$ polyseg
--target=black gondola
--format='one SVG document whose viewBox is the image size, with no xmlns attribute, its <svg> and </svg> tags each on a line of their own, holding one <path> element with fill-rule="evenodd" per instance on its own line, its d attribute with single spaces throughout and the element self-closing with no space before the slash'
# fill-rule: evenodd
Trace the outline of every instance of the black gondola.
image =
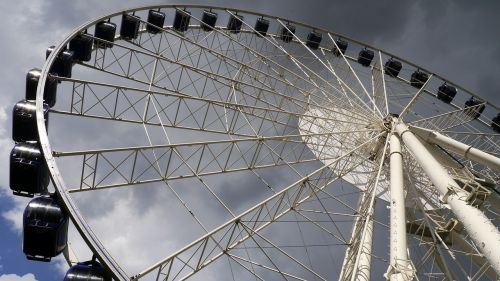
<svg viewBox="0 0 500 281">
<path fill-rule="evenodd" d="M 164 25 L 165 19 L 165 13 L 164 13 L 160 11 L 153 10 L 149 10 L 148 15 L 147 23 L 148 21 L 148 23 L 146 27 L 147 32 L 154 34 L 156 34 L 160 32 Z"/>
<path fill-rule="evenodd" d="M 189 26 L 191 15 L 192 14 L 188 11 L 184 10 L 176 10 L 173 25 L 174 30 L 181 32 L 183 32 L 187 31 Z"/>
<path fill-rule="evenodd" d="M 48 59 L 48 58 L 53 51 L 55 50 L 56 46 L 54 45 L 50 46 L 46 49 L 46 59 Z"/>
<path fill-rule="evenodd" d="M 442 101 L 449 104 L 454 98 L 457 93 L 457 89 L 454 87 L 445 83 L 438 88 L 437 98 Z"/>
<path fill-rule="evenodd" d="M 82 262 L 78 263 L 70 268 L 67 272 L 64 278 L 64 281 L 90 281 L 88 280 L 97 281 L 111 281 L 111 278 L 103 266 L 98 262 L 93 260 L 93 261 Z"/>
<path fill-rule="evenodd" d="M 41 70 L 37 68 L 33 68 L 27 73 L 26 78 L 26 85 L 25 100 L 36 100 L 37 87 L 41 74 Z M 53 107 L 56 102 L 57 86 L 57 81 L 51 77 L 47 77 L 44 88 L 44 94 L 43 98 L 45 103 L 48 103 L 49 107 Z"/>
<path fill-rule="evenodd" d="M 49 172 L 38 144 L 33 142 L 34 143 L 19 143 L 15 145 L 10 154 L 10 187 L 14 194 L 17 195 L 31 197 L 36 194 L 46 194 L 49 181 Z"/>
<path fill-rule="evenodd" d="M 476 99 L 473 97 L 470 98 L 470 99 L 465 102 L 464 108 L 468 109 L 465 112 L 473 118 L 476 119 L 481 115 L 485 108 L 485 106 L 484 102 L 481 101 Z"/>
<path fill-rule="evenodd" d="M 318 32 L 314 31 L 311 31 L 308 35 L 306 43 L 306 47 L 307 46 L 311 49 L 315 50 L 319 48 L 322 38 L 322 34 Z"/>
<path fill-rule="evenodd" d="M 402 68 L 402 63 L 399 61 L 395 60 L 392 58 L 385 63 L 384 69 L 384 73 L 394 78 L 398 76 Z"/>
<path fill-rule="evenodd" d="M 269 20 L 262 18 L 258 18 L 255 24 L 254 28 L 256 32 L 256 34 L 261 36 L 264 37 L 266 36 L 270 23 Z"/>
<path fill-rule="evenodd" d="M 345 54 L 346 50 L 348 46 L 348 42 L 339 38 L 335 40 L 336 46 L 333 47 L 333 54 L 338 57 L 342 55 L 340 54 Z M 338 45 L 338 49 L 337 47 Z"/>
<path fill-rule="evenodd" d="M 241 15 L 240 15 L 234 14 L 236 15 L 231 15 L 227 25 L 227 29 L 232 33 L 238 33 L 241 31 L 242 23 L 244 19 L 245 18 Z"/>
<path fill-rule="evenodd" d="M 140 23 L 140 17 L 139 17 L 135 15 L 127 14 L 123 14 L 120 29 L 120 37 L 126 40 L 133 40 L 137 38 L 139 33 Z"/>
<path fill-rule="evenodd" d="M 359 64 L 366 67 L 370 66 L 371 63 L 374 57 L 374 52 L 375 51 L 364 48 L 366 49 L 362 49 L 359 53 L 358 58 L 357 60 Z"/>
<path fill-rule="evenodd" d="M 202 18 L 202 22 L 200 23 L 201 27 L 204 31 L 211 31 L 215 26 L 217 19 L 218 16 L 217 13 L 211 11 L 205 10 L 203 13 Z"/>
<path fill-rule="evenodd" d="M 498 133 L 500 133 L 500 113 L 498 113 L 492 120 L 491 126 L 494 131 Z"/>
<path fill-rule="evenodd" d="M 77 34 L 73 39 L 72 38 L 69 44 L 69 50 L 73 52 L 73 60 L 85 62 L 90 61 L 92 52 L 92 48 L 93 40 L 92 38 L 81 34 Z"/>
<path fill-rule="evenodd" d="M 290 24 L 286 24 L 281 30 L 281 37 L 280 35 L 281 40 L 282 40 L 287 43 L 291 41 L 292 41 L 293 38 L 296 30 L 296 28 L 295 26 Z"/>
<path fill-rule="evenodd" d="M 17 103 L 16 103 L 13 109 L 12 126 L 12 137 L 15 142 L 23 142 L 34 141 L 39 142 L 39 140 L 36 122 L 36 105 L 34 101 L 29 101 L 23 100 Z M 49 107 L 47 104 L 43 104 L 45 124 L 46 128 L 48 125 L 48 113 Z"/>
<path fill-rule="evenodd" d="M 410 82 L 411 86 L 412 86 L 419 89 L 423 87 L 423 86 L 427 81 L 429 79 L 429 75 L 426 73 L 419 70 L 417 70 L 411 75 Z"/>
<path fill-rule="evenodd" d="M 97 38 L 107 41 L 108 42 L 104 42 L 97 40 L 96 39 L 95 43 L 98 48 L 102 48 L 104 49 L 113 47 L 113 43 L 115 38 L 116 32 L 116 24 L 108 21 L 102 21 L 98 23 L 96 23 L 94 35 Z"/>
<path fill-rule="evenodd" d="M 71 78 L 72 74 L 73 58 L 74 52 L 70 50 L 62 50 L 56 57 L 53 61 L 49 73 L 62 77 Z M 55 46 L 51 46 L 47 48 L 46 55 L 47 58 L 55 49 Z"/>
<path fill-rule="evenodd" d="M 48 59 L 48 58 L 53 51 L 55 50 L 56 46 L 54 45 L 51 46 L 46 49 L 46 59 Z M 61 50 L 61 52 L 67 50 L 67 46 L 63 46 Z"/>
<path fill-rule="evenodd" d="M 68 221 L 68 217 L 55 198 L 51 196 L 42 196 L 31 200 L 25 209 L 23 216 L 23 251 L 28 259 L 33 260 L 50 261 L 50 259 L 60 254 L 65 248 L 67 244 Z"/>
</svg>

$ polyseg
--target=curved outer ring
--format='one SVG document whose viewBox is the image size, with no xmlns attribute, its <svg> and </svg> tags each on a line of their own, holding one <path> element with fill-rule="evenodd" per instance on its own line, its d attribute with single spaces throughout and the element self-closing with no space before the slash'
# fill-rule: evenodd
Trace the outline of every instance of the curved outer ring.
<svg viewBox="0 0 500 281">
<path fill-rule="evenodd" d="M 56 191 L 69 214 L 76 228 L 94 254 L 96 254 L 101 262 L 109 271 L 115 280 L 129 280 L 130 278 L 106 250 L 87 223 L 73 200 L 65 188 L 65 184 L 54 159 L 49 142 L 44 120 L 43 111 L 43 91 L 50 67 L 54 61 L 57 54 L 68 44 L 71 39 L 82 31 L 96 24 L 97 22 L 126 13 L 150 9 L 167 8 L 201 8 L 221 10 L 230 10 L 274 19 L 278 19 L 293 23 L 308 28 L 329 33 L 360 45 L 365 46 L 401 61 L 416 68 L 420 69 L 428 73 L 434 73 L 397 56 L 381 50 L 375 47 L 340 34 L 299 22 L 261 13 L 238 9 L 204 5 L 197 5 L 185 4 L 181 5 L 169 4 L 167 5 L 157 5 L 143 6 L 131 9 L 124 10 L 96 18 L 74 29 L 55 49 L 47 59 L 42 69 L 41 76 L 37 89 L 36 100 L 36 109 L 37 125 L 41 147 Z M 434 74 L 438 79 L 448 82 L 457 88 L 473 96 L 478 98 L 494 108 L 500 110 L 498 106 L 487 101 L 458 85 L 447 80 L 440 75 Z"/>
</svg>

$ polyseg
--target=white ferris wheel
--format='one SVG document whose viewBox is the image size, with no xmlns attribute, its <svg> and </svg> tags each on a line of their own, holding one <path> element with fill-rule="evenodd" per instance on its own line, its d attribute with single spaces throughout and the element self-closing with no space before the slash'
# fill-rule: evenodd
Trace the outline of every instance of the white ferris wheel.
<svg viewBox="0 0 500 281">
<path fill-rule="evenodd" d="M 15 105 L 13 113 L 13 139 L 17 142 L 11 154 L 10 184 L 14 194 L 34 197 L 24 212 L 23 249 L 28 258 L 46 261 L 62 253 L 71 266 L 64 280 L 498 280 L 500 273 L 499 194 L 500 168 L 500 107 L 437 74 L 377 48 L 318 27 L 255 12 L 196 5 L 160 5 L 121 11 L 92 20 L 75 29 L 59 45 L 48 48 L 45 66 L 28 71 L 26 98 Z M 67 235 L 69 226 L 82 238 L 80 243 Z"/>
</svg>

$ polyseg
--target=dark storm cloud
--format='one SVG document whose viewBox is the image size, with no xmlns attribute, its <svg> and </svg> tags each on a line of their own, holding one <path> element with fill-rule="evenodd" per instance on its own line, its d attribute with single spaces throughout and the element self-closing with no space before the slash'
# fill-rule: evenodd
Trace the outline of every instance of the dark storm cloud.
<svg viewBox="0 0 500 281">
<path fill-rule="evenodd" d="M 315 7 L 314 9 L 304 9 L 304 5 L 303 1 L 295 1 L 285 6 L 289 6 L 287 13 L 283 15 L 292 19 L 326 28 L 335 32 L 369 43 L 379 39 L 387 40 L 398 37 L 404 30 L 411 12 L 413 4 L 402 1 L 346 1 L 342 2 L 338 1 L 318 1 L 309 3 Z M 281 8 L 286 5 L 282 2 L 281 5 L 275 5 L 271 8 L 279 13 Z"/>
<path fill-rule="evenodd" d="M 44 2 L 43 11 L 45 21 L 59 25 L 62 25 L 70 29 L 76 28 L 77 26 L 102 15 L 138 5 L 142 4 L 135 1 L 126 0 L 124 1 L 70 1 L 57 0 L 53 1 Z"/>
<path fill-rule="evenodd" d="M 332 30 L 364 41 L 371 42 L 378 38 L 389 39 L 396 37 L 406 28 L 407 19 L 411 16 L 413 4 L 402 1 L 397 2 L 388 0 L 373 2 L 348 1 L 344 2 L 326 1 L 311 1 L 305 9 L 304 2 L 299 0 L 285 1 L 222 1 L 193 1 L 189 3 L 210 4 L 233 8 L 239 8 L 287 18 L 322 27 L 328 28 Z M 116 3 L 111 1 L 88 1 L 79 3 L 58 0 L 45 3 L 42 7 L 42 18 L 44 22 L 66 26 L 70 29 L 88 20 L 105 13 L 132 7 L 139 3 L 132 1 L 120 1 Z M 164 1 L 148 1 L 140 3 L 140 5 L 158 4 L 165 3 Z"/>
<path fill-rule="evenodd" d="M 500 1 L 483 1 L 472 4 L 468 1 L 417 1 L 412 8 L 412 12 L 406 20 L 406 26 L 401 37 L 390 40 L 384 40 L 382 35 L 374 40 L 375 45 L 383 49 L 394 53 L 445 77 L 498 105 L 499 101 L 499 84 L 495 78 L 500 72 L 500 39 L 495 35 L 494 28 L 500 26 Z"/>
<path fill-rule="evenodd" d="M 381 48 L 438 73 L 455 82 L 498 104 L 498 82 L 494 78 L 500 71 L 500 41 L 493 30 L 500 25 L 500 1 L 481 1 L 472 3 L 464 0 L 456 1 L 389 1 L 311 1 L 304 5 L 304 1 L 231 1 L 221 0 L 208 3 L 204 1 L 192 1 L 192 3 L 209 4 L 250 10 L 279 16 L 319 26 Z M 41 18 L 47 28 L 59 28 L 69 31 L 85 21 L 105 13 L 138 5 L 137 1 L 98 1 L 72 2 L 57 0 L 42 4 Z M 139 3 L 143 5 L 165 3 L 164 1 L 149 1 Z"/>
</svg>

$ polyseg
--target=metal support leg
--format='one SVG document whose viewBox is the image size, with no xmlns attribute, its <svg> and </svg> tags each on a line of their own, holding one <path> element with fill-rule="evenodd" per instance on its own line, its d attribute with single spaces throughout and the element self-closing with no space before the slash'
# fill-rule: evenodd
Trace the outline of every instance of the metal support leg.
<svg viewBox="0 0 500 281">
<path fill-rule="evenodd" d="M 411 127 L 410 130 L 426 141 L 432 143 L 439 145 L 442 147 L 459 154 L 463 157 L 470 160 L 484 165 L 500 173 L 500 158 L 494 156 L 483 151 L 443 135 L 440 133 L 426 129 L 418 127 Z"/>
<path fill-rule="evenodd" d="M 373 222 L 374 206 L 372 206 L 373 209 L 369 212 L 370 216 L 367 219 L 365 227 L 365 236 L 361 246 L 362 248 L 360 252 L 358 268 L 356 275 L 354 280 L 359 281 L 370 281 L 371 263 L 372 244 L 373 234 Z"/>
<path fill-rule="evenodd" d="M 396 134 L 392 134 L 390 138 L 390 194 L 391 198 L 390 205 L 390 263 L 386 278 L 392 281 L 404 281 L 412 279 L 413 271 L 411 264 L 408 259 L 407 249 L 405 204 L 404 193 L 403 163 L 400 139 Z"/>
<path fill-rule="evenodd" d="M 398 123 L 395 128 L 397 132 L 401 137 L 406 147 L 410 150 L 417 161 L 441 195 L 443 203 L 447 203 L 459 221 L 463 223 L 465 229 L 479 250 L 485 257 L 496 272 L 500 275 L 500 237 L 500 233 L 487 217 L 479 210 L 472 206 L 467 204 L 466 199 L 468 194 L 460 188 L 448 173 L 432 155 L 414 134 L 410 131 L 406 125 L 402 123 Z"/>
<path fill-rule="evenodd" d="M 343 281 L 347 280 L 354 281 L 370 281 L 372 243 L 373 235 L 373 222 L 374 206 L 370 206 L 366 220 L 361 217 L 357 217 L 353 230 L 352 237 L 350 241 L 350 246 L 347 250 L 342 267 L 342 270 L 339 279 Z M 361 236 L 360 246 L 356 247 L 354 243 L 356 236 Z M 362 201 L 370 200 L 370 194 L 366 193 Z M 356 251 L 356 254 L 350 253 L 352 251 Z M 359 228 L 361 233 L 357 233 Z M 363 238 L 363 232 L 364 234 L 364 241 Z M 375 204 L 374 200 L 373 204 Z"/>
</svg>

